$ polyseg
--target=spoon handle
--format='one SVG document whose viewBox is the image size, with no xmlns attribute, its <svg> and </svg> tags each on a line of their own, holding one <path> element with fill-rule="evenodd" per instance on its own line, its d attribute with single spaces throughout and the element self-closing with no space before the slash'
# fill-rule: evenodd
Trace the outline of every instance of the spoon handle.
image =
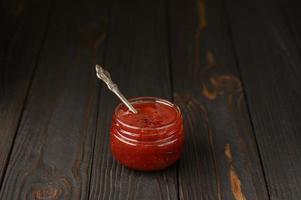
<svg viewBox="0 0 301 200">
<path fill-rule="evenodd" d="M 100 65 L 96 65 L 96 73 L 97 77 L 106 83 L 109 90 L 110 90 L 117 95 L 120 100 L 127 106 L 129 110 L 136 114 L 138 113 L 137 111 L 124 96 L 119 90 L 118 87 L 111 79 L 109 72 L 103 69 Z"/>
</svg>

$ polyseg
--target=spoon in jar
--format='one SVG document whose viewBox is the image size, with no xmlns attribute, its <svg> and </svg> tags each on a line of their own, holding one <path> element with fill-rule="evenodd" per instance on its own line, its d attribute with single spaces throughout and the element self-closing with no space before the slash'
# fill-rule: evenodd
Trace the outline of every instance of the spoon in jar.
<svg viewBox="0 0 301 200">
<path fill-rule="evenodd" d="M 102 68 L 100 65 L 96 65 L 96 73 L 97 77 L 106 83 L 109 90 L 110 90 L 115 94 L 116 94 L 119 99 L 127 106 L 129 110 L 135 114 L 139 113 L 138 112 L 130 103 L 119 90 L 117 85 L 111 81 L 110 73 Z"/>
</svg>

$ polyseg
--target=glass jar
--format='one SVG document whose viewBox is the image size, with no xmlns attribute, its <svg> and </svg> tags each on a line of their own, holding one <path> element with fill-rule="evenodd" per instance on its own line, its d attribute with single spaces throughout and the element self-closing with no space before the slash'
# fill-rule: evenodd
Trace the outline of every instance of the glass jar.
<svg viewBox="0 0 301 200">
<path fill-rule="evenodd" d="M 124 104 L 119 104 L 116 108 L 112 120 L 111 134 L 110 137 L 111 150 L 115 158 L 121 163 L 126 166 L 137 170 L 148 171 L 161 170 L 175 163 L 180 157 L 182 151 L 184 136 L 182 115 L 178 106 L 168 101 L 153 97 L 140 97 L 129 100 L 131 103 L 138 112 L 138 114 L 131 113 Z"/>
</svg>

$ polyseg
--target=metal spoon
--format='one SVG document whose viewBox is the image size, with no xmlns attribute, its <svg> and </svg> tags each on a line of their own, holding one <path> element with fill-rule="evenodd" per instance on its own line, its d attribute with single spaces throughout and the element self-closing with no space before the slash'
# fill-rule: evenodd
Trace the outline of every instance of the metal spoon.
<svg viewBox="0 0 301 200">
<path fill-rule="evenodd" d="M 130 104 L 130 103 L 122 94 L 119 90 L 117 85 L 116 84 L 112 82 L 109 72 L 103 69 L 100 65 L 96 65 L 96 73 L 97 77 L 106 83 L 109 90 L 110 90 L 117 95 L 120 100 L 127 106 L 129 110 L 136 114 L 139 112 Z"/>
</svg>

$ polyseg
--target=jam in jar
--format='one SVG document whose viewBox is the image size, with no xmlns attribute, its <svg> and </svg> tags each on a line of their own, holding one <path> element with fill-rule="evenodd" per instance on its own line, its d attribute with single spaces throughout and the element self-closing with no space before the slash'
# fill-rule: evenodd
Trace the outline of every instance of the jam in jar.
<svg viewBox="0 0 301 200">
<path fill-rule="evenodd" d="M 132 113 L 124 104 L 119 104 L 116 108 L 113 116 L 110 137 L 111 150 L 115 158 L 121 163 L 126 166 L 137 170 L 148 171 L 161 170 L 175 163 L 180 157 L 183 145 L 184 136 L 182 115 L 179 107 L 165 100 L 153 97 L 138 97 L 129 101 L 138 112 L 137 114 Z"/>
</svg>

